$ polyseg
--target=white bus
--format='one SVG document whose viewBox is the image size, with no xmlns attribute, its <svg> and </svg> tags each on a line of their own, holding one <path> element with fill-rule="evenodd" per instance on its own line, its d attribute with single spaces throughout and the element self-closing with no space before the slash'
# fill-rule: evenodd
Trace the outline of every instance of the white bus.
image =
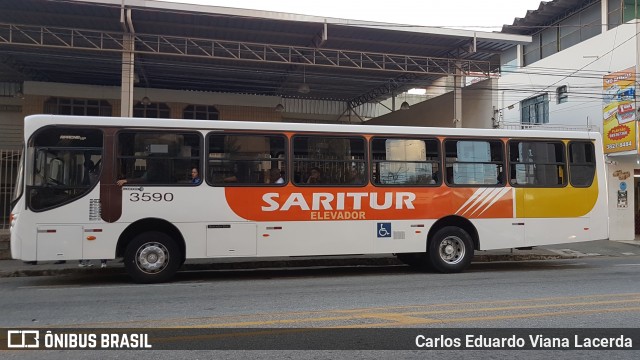
<svg viewBox="0 0 640 360">
<path fill-rule="evenodd" d="M 470 264 L 474 251 L 604 239 L 608 238 L 605 172 L 601 135 L 595 132 L 338 125 L 36 115 L 25 118 L 25 149 L 11 214 L 11 257 L 27 261 L 123 258 L 128 274 L 137 282 L 158 282 L 170 279 L 186 259 L 209 258 L 299 256 L 393 253 L 409 265 L 444 272 L 460 272 Z"/>
</svg>

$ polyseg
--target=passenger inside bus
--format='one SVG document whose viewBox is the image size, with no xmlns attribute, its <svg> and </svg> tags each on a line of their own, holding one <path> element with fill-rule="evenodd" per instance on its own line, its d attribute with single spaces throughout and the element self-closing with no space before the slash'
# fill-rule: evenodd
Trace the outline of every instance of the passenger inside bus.
<svg viewBox="0 0 640 360">
<path fill-rule="evenodd" d="M 86 159 L 83 165 L 84 170 L 83 174 L 82 185 L 89 186 L 93 185 L 98 181 L 99 171 L 99 165 L 101 161 L 99 160 L 96 165 L 91 159 Z"/>
<path fill-rule="evenodd" d="M 322 176 L 322 172 L 320 168 L 316 167 L 312 167 L 309 172 L 310 174 L 307 180 L 307 184 L 320 184 L 324 182 L 324 180 Z"/>
<path fill-rule="evenodd" d="M 199 171 L 198 168 L 194 167 L 191 170 L 191 183 L 196 185 L 201 183 L 201 179 L 199 175 Z"/>
<path fill-rule="evenodd" d="M 363 177 L 360 171 L 355 167 L 350 167 L 348 170 L 346 177 L 347 177 L 346 182 L 347 184 L 354 185 L 362 185 L 364 181 L 363 182 Z"/>
<path fill-rule="evenodd" d="M 284 173 L 284 172 L 277 168 L 271 168 L 269 172 L 269 183 L 272 184 L 283 184 L 285 181 L 283 177 Z"/>
<path fill-rule="evenodd" d="M 119 179 L 116 183 L 117 185 L 122 186 L 126 184 L 143 184 L 147 183 L 154 184 L 160 184 L 175 183 L 175 180 L 170 178 L 170 175 L 168 171 L 166 171 L 165 160 L 163 159 L 158 159 L 148 158 L 146 161 L 146 171 L 139 177 L 135 178 L 131 178 Z"/>
</svg>

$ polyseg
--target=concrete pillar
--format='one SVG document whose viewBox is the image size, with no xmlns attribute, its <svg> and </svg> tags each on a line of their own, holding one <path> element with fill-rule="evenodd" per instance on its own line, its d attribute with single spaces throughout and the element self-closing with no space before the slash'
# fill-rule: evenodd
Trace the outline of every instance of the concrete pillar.
<svg viewBox="0 0 640 360">
<path fill-rule="evenodd" d="M 123 51 L 122 56 L 121 91 L 121 117 L 132 117 L 133 103 L 134 72 L 134 40 L 132 34 L 123 34 L 123 43 L 125 51 Z"/>
<path fill-rule="evenodd" d="M 608 1 L 606 0 L 602 0 L 601 3 L 601 19 L 602 29 L 601 33 L 604 34 L 608 29 Z"/>
<path fill-rule="evenodd" d="M 462 127 L 462 85 L 463 77 L 459 62 L 456 67 L 454 78 L 454 106 L 453 119 L 454 127 L 458 128 Z"/>
</svg>

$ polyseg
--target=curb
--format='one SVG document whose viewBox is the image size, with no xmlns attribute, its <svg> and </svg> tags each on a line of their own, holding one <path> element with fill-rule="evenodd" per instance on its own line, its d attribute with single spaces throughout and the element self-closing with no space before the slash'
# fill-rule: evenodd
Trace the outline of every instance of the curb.
<svg viewBox="0 0 640 360">
<path fill-rule="evenodd" d="M 213 263 L 199 263 L 184 264 L 179 271 L 233 270 L 270 269 L 317 267 L 360 266 L 399 266 L 404 264 L 394 257 L 378 257 L 376 258 L 352 258 L 330 259 L 297 259 L 274 261 L 256 261 Z M 81 274 L 121 274 L 125 272 L 124 266 L 120 263 L 116 263 L 105 269 L 99 267 L 85 268 L 67 268 L 54 269 L 50 268 L 38 269 L 0 270 L 0 278 L 13 277 L 46 276 Z M 569 259 L 583 257 L 576 255 L 544 254 L 521 254 L 515 255 L 511 254 L 489 255 L 474 255 L 473 263 L 524 261 Z"/>
</svg>

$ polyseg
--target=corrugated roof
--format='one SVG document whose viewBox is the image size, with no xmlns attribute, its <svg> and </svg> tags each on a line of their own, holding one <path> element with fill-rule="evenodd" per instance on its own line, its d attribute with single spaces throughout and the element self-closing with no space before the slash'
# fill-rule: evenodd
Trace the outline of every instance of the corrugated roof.
<svg viewBox="0 0 640 360">
<path fill-rule="evenodd" d="M 524 18 L 516 17 L 512 25 L 504 25 L 502 29 L 502 33 L 512 34 L 529 35 L 533 34 L 554 23 L 596 2 L 600 0 L 554 0 L 552 1 L 542 1 L 537 9 L 532 10 L 528 10 Z"/>
</svg>

